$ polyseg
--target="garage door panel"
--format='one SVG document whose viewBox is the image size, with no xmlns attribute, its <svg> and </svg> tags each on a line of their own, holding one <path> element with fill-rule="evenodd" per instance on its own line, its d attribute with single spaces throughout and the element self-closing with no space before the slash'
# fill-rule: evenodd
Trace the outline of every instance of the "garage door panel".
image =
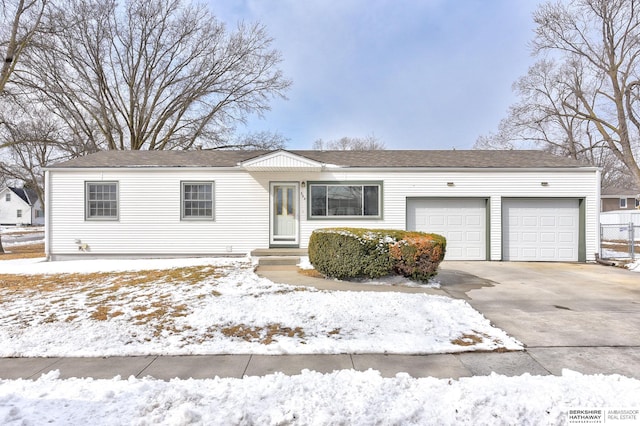
<svg viewBox="0 0 640 426">
<path fill-rule="evenodd" d="M 508 260 L 533 261 L 578 261 L 579 211 L 578 199 L 503 199 L 502 212 L 503 234 L 503 259 Z"/>
<path fill-rule="evenodd" d="M 438 215 L 436 216 L 430 216 L 426 218 L 425 223 L 427 223 L 431 226 L 441 226 L 445 224 L 446 220 L 444 216 L 440 216 Z"/>
<path fill-rule="evenodd" d="M 444 236 L 447 240 L 445 259 L 450 260 L 486 260 L 486 200 L 471 198 L 408 198 L 407 203 L 407 229 L 439 234 Z"/>
<path fill-rule="evenodd" d="M 542 232 L 538 235 L 540 236 L 539 242 L 544 243 L 555 243 L 558 236 L 556 233 L 548 232 Z"/>
<path fill-rule="evenodd" d="M 559 242 L 566 243 L 574 243 L 576 242 L 576 238 L 575 234 L 562 232 L 558 234 L 558 238 Z"/>
<path fill-rule="evenodd" d="M 575 220 L 573 217 L 563 216 L 559 218 L 559 225 L 562 226 L 574 226 L 575 224 Z"/>
<path fill-rule="evenodd" d="M 468 231 L 470 232 L 466 232 L 465 237 L 466 241 L 479 243 L 483 241 L 482 236 L 480 232 Z"/>
<path fill-rule="evenodd" d="M 482 225 L 482 221 L 480 217 L 481 216 L 474 215 L 470 215 L 465 218 L 466 222 L 465 224 L 468 226 L 478 226 Z"/>
<path fill-rule="evenodd" d="M 449 216 L 447 222 L 448 225 L 457 226 L 462 226 L 463 224 L 463 217 L 461 216 Z"/>
<path fill-rule="evenodd" d="M 441 229 L 440 231 L 444 233 L 446 232 L 448 236 L 447 238 L 447 242 L 463 242 L 464 240 L 463 235 L 465 235 L 461 232 L 446 231 L 445 229 Z"/>
<path fill-rule="evenodd" d="M 543 216 L 541 217 L 540 218 L 540 226 L 543 227 L 555 227 L 556 225 L 556 217 Z"/>
</svg>

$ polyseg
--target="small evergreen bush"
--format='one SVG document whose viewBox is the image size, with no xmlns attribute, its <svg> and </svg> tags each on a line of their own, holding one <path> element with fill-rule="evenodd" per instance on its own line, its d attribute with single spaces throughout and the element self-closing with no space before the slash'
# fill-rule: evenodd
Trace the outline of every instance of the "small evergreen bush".
<svg viewBox="0 0 640 426">
<path fill-rule="evenodd" d="M 328 277 L 343 279 L 360 278 L 364 277 L 377 278 L 395 273 L 417 280 L 426 281 L 437 273 L 437 268 L 444 256 L 447 241 L 440 235 L 409 231 L 377 229 L 345 228 L 328 228 L 314 231 L 311 235 L 308 248 L 310 261 L 317 271 Z"/>
</svg>

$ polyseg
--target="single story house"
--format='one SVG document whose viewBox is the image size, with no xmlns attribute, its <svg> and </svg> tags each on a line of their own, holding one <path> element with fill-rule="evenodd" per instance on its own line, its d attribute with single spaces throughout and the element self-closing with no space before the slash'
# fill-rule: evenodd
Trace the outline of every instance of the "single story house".
<svg viewBox="0 0 640 426">
<path fill-rule="evenodd" d="M 593 261 L 599 246 L 600 169 L 540 151 L 421 150 L 335 151 L 233 151 L 200 150 L 196 151 L 105 151 L 53 165 L 46 170 L 46 219 L 45 250 L 50 260 L 81 256 L 167 257 L 172 256 L 245 255 L 256 249 L 283 247 L 306 248 L 313 230 L 327 227 L 357 227 L 417 230 L 442 234 L 447 238 L 446 260 Z"/>
<path fill-rule="evenodd" d="M 44 214 L 41 201 L 35 191 L 31 189 L 5 186 L 0 192 L 0 225 L 44 225 Z"/>
<path fill-rule="evenodd" d="M 620 210 L 633 210 L 640 209 L 640 189 L 631 187 L 632 188 L 628 188 L 606 187 L 601 190 L 601 212 L 615 211 Z"/>
</svg>

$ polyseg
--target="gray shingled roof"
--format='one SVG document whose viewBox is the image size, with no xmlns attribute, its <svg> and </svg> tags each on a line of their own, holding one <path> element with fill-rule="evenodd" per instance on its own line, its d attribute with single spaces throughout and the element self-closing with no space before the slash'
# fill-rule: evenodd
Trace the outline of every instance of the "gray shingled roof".
<svg viewBox="0 0 640 426">
<path fill-rule="evenodd" d="M 29 205 L 31 206 L 35 203 L 38 198 L 37 194 L 34 190 L 30 189 L 21 188 L 13 187 L 7 187 L 18 196 Z"/>
<path fill-rule="evenodd" d="M 348 167 L 423 167 L 446 168 L 564 168 L 589 167 L 589 165 L 566 157 L 557 156 L 541 151 L 531 150 L 407 150 L 347 151 L 321 151 L 287 150 L 287 151 L 322 163 Z M 97 168 L 132 167 L 235 167 L 240 162 L 273 152 L 273 151 L 203 150 L 199 151 L 104 151 L 56 164 L 48 168 Z"/>
<path fill-rule="evenodd" d="M 640 193 L 640 189 L 632 186 L 624 188 L 620 187 L 606 187 L 601 190 L 601 195 L 604 196 L 609 195 L 613 196 L 626 195 L 635 196 Z"/>
</svg>

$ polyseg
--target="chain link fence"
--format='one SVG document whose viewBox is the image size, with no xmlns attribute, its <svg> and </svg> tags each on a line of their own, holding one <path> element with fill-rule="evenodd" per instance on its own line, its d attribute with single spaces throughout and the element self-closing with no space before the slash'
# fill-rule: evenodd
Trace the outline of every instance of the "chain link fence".
<svg viewBox="0 0 640 426">
<path fill-rule="evenodd" d="M 601 239 L 600 256 L 603 259 L 620 259 L 624 258 L 631 259 L 640 258 L 640 225 L 635 225 L 633 222 L 624 224 L 600 224 L 600 241 Z"/>
</svg>

